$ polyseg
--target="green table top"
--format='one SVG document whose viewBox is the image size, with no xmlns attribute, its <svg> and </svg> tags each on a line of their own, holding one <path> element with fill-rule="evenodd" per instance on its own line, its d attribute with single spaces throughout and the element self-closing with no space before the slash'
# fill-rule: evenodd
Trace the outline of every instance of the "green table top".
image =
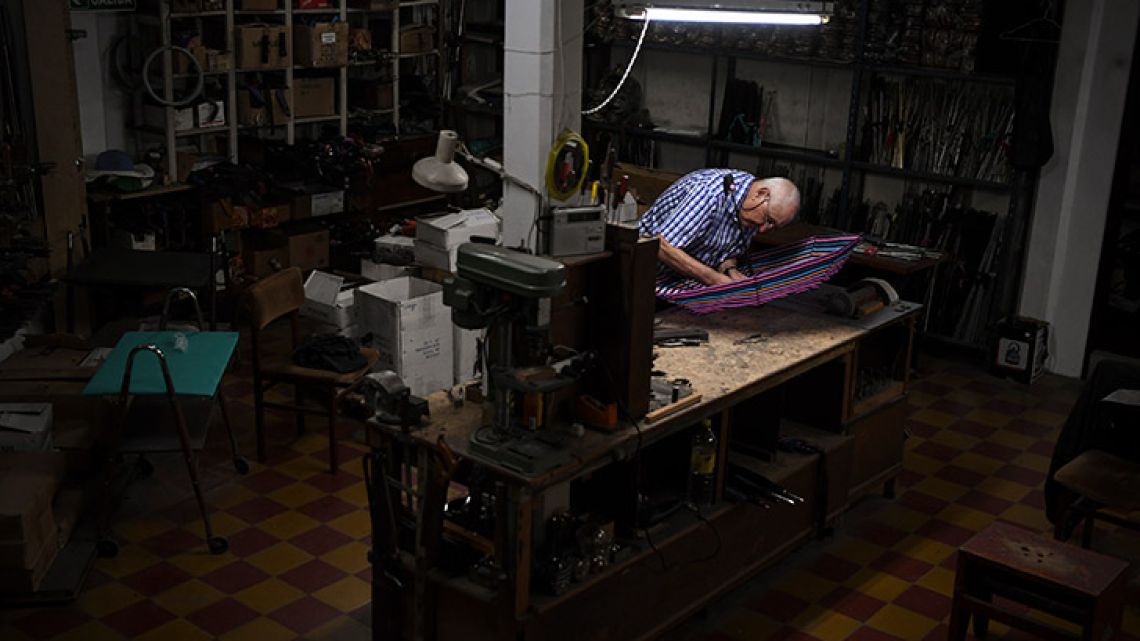
<svg viewBox="0 0 1140 641">
<path fill-rule="evenodd" d="M 176 395 L 185 396 L 211 396 L 215 394 L 238 341 L 238 332 L 186 332 L 187 348 L 184 352 L 175 349 L 175 337 L 178 332 L 163 331 L 159 332 L 126 332 L 83 390 L 85 395 L 116 395 L 120 393 L 128 356 L 132 349 L 140 345 L 153 344 L 161 350 L 166 358 Z M 130 392 L 136 395 L 166 394 L 166 389 L 158 359 L 153 353 L 141 352 L 134 359 Z"/>
</svg>

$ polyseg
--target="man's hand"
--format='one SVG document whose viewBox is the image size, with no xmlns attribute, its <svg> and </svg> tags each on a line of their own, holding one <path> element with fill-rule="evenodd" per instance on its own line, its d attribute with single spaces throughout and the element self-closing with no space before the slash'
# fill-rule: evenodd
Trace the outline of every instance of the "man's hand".
<svg viewBox="0 0 1140 641">
<path fill-rule="evenodd" d="M 733 282 L 746 279 L 747 277 L 742 271 L 737 268 L 737 263 L 735 258 L 730 258 L 721 263 L 717 271 L 728 277 L 728 282 Z"/>
</svg>

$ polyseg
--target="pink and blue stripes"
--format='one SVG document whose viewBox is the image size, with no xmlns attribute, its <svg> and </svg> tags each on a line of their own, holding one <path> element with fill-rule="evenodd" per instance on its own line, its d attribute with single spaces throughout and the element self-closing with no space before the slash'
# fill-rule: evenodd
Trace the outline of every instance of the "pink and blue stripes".
<svg viewBox="0 0 1140 641">
<path fill-rule="evenodd" d="M 722 285 L 706 286 L 694 280 L 675 276 L 659 276 L 656 285 L 657 296 L 697 314 L 706 314 L 732 308 L 755 307 L 786 296 L 816 288 L 840 270 L 860 240 L 860 235 L 839 235 L 823 237 L 810 237 L 794 243 L 758 252 L 740 261 L 740 268 L 748 277 L 740 281 Z"/>
</svg>

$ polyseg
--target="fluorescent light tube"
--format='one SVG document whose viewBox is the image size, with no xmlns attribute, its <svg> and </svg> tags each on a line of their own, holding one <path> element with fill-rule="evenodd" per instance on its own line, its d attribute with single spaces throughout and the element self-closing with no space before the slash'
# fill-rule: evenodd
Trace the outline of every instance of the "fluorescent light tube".
<svg viewBox="0 0 1140 641">
<path fill-rule="evenodd" d="M 732 24 L 804 25 L 809 26 L 824 24 L 828 21 L 828 17 L 820 14 L 776 12 L 678 8 L 646 7 L 643 14 L 631 13 L 628 17 L 632 19 L 648 19 L 652 22 L 686 22 Z"/>
</svg>

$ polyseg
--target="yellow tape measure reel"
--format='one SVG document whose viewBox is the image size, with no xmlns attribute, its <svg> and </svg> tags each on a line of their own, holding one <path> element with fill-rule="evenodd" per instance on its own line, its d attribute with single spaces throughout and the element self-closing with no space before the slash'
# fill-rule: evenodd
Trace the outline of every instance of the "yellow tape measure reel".
<svg viewBox="0 0 1140 641">
<path fill-rule="evenodd" d="M 556 140 L 548 157 L 546 172 L 546 183 L 548 192 L 554 199 L 565 200 L 579 192 L 584 183 L 589 166 L 589 152 L 587 142 L 577 133 L 565 129 Z"/>
</svg>

